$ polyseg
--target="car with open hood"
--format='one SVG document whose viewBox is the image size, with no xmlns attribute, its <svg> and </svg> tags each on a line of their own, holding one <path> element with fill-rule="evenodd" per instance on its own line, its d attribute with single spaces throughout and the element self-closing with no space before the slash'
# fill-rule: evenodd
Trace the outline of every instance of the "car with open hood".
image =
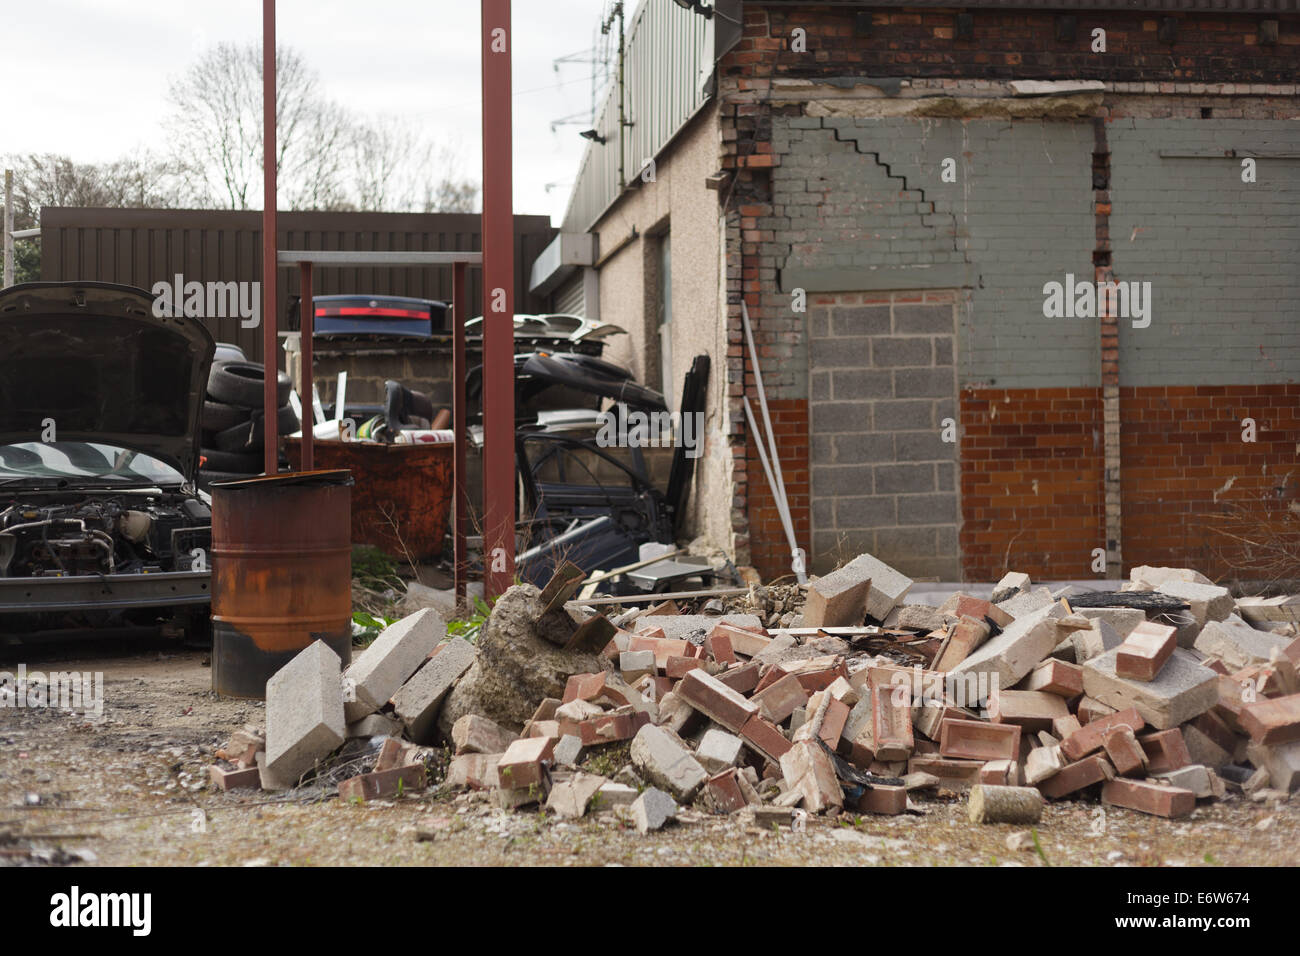
<svg viewBox="0 0 1300 956">
<path fill-rule="evenodd" d="M 201 321 L 191 317 L 154 315 L 154 296 L 134 287 L 94 282 L 25 283 L 0 291 L 0 490 L 0 634 L 19 636 L 52 629 L 165 624 L 193 632 L 206 632 L 210 602 L 210 501 L 194 484 L 200 460 L 200 414 L 216 343 Z"/>
</svg>

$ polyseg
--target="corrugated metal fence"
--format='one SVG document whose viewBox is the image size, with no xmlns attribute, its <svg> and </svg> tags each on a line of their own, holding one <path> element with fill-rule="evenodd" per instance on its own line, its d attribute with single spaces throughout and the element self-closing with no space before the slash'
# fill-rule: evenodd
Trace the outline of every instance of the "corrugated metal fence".
<svg viewBox="0 0 1300 956">
<path fill-rule="evenodd" d="M 41 279 L 118 282 L 147 289 L 180 273 L 186 281 L 261 281 L 261 212 L 253 211 L 83 208 L 43 208 L 41 216 Z M 347 212 L 280 212 L 278 249 L 474 251 L 481 251 L 480 218 L 477 214 L 438 214 Z M 451 268 L 316 268 L 314 294 L 371 293 L 451 300 Z M 518 313 L 544 309 L 544 302 L 527 294 L 528 278 L 533 262 L 555 234 L 547 216 L 515 216 L 515 308 Z M 260 328 L 243 328 L 238 317 L 204 320 L 218 341 L 237 343 L 252 360 L 262 361 L 262 334 Z M 279 287 L 279 326 L 283 330 L 289 302 L 299 295 L 297 269 L 282 269 Z M 481 304 L 481 274 L 477 268 L 468 273 L 470 312 L 479 315 Z"/>
</svg>

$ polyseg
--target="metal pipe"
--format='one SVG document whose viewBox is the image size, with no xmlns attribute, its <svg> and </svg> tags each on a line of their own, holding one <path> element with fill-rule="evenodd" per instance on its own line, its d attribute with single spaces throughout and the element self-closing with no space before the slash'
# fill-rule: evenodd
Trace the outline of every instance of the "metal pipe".
<svg viewBox="0 0 1300 956">
<path fill-rule="evenodd" d="M 277 380 L 278 376 L 277 307 L 277 268 L 276 245 L 277 241 L 276 134 L 276 53 L 275 0 L 263 0 L 262 44 L 263 48 L 263 158 L 264 192 L 262 222 L 262 259 L 264 395 L 264 474 L 275 475 L 278 471 Z M 309 393 L 303 400 L 310 404 L 311 398 Z"/>
<path fill-rule="evenodd" d="M 301 262 L 300 267 L 300 359 L 301 367 L 300 378 L 303 400 L 312 407 L 312 426 L 302 429 L 301 470 L 310 471 L 314 469 L 314 375 L 313 362 L 314 309 L 312 293 L 313 271 L 311 262 Z M 338 403 L 342 396 L 336 396 L 336 420 L 341 420 Z"/>
<path fill-rule="evenodd" d="M 514 262 L 512 197 L 511 0 L 482 0 L 482 51 L 483 214 L 482 221 L 484 321 L 483 350 L 484 504 L 484 537 L 485 595 L 490 598 L 503 594 L 514 580 L 516 479 L 514 403 Z"/>
<path fill-rule="evenodd" d="M 468 489 L 466 481 L 466 450 L 468 439 L 465 383 L 467 372 L 465 320 L 467 316 L 466 262 L 457 262 L 453 267 L 452 319 L 453 333 L 453 352 L 452 401 L 455 448 L 453 471 L 453 506 L 454 510 L 453 569 L 454 593 L 459 600 L 467 594 L 467 578 Z"/>
<path fill-rule="evenodd" d="M 778 509 L 784 509 L 785 521 L 792 551 L 792 559 L 797 559 L 798 547 L 794 537 L 792 523 L 789 513 L 789 506 L 767 402 L 746 304 L 742 296 L 741 303 L 743 325 L 747 341 L 763 418 L 767 430 L 772 462 L 775 474 L 775 483 L 770 472 L 767 479 L 772 486 L 774 498 L 778 499 Z M 805 563 L 796 560 L 794 567 L 798 582 L 802 584 L 807 583 Z M 762 435 L 756 433 L 756 442 L 762 451 Z"/>
<path fill-rule="evenodd" d="M 776 486 L 766 452 L 763 447 L 762 438 L 758 433 L 751 406 L 747 397 L 743 399 L 746 416 L 751 432 L 755 434 L 756 445 L 764 472 L 773 491 L 779 516 L 791 550 L 792 557 L 798 554 L 798 549 L 787 505 L 783 497 L 777 493 Z M 797 581 L 801 584 L 807 584 L 806 572 L 801 562 L 794 566 Z"/>
</svg>

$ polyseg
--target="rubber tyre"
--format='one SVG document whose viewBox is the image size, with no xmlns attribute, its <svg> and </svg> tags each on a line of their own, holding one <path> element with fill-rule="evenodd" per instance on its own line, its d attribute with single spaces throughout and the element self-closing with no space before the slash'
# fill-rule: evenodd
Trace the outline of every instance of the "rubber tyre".
<svg viewBox="0 0 1300 956">
<path fill-rule="evenodd" d="M 258 449 L 262 445 L 264 437 L 263 416 L 261 412 L 254 411 L 250 418 L 214 435 L 210 445 L 220 451 L 239 452 Z M 291 432 L 299 430 L 299 422 L 291 406 L 286 405 L 279 409 L 277 415 L 277 434 L 282 437 Z"/>
<path fill-rule="evenodd" d="M 247 362 L 225 362 L 213 366 L 209 376 L 207 392 L 209 397 L 223 403 L 249 409 L 255 409 L 263 406 L 263 386 L 265 370 L 261 364 Z M 291 382 L 285 373 L 277 371 L 277 408 L 288 404 Z"/>
<path fill-rule="evenodd" d="M 201 420 L 202 429 L 206 432 L 219 433 L 248 421 L 251 416 L 250 409 L 214 401 L 209 399 L 204 402 Z"/>
<path fill-rule="evenodd" d="M 261 453 L 232 452 L 213 448 L 201 448 L 201 454 L 205 459 L 202 471 L 226 472 L 243 476 L 260 473 L 262 469 L 263 457 Z"/>
</svg>

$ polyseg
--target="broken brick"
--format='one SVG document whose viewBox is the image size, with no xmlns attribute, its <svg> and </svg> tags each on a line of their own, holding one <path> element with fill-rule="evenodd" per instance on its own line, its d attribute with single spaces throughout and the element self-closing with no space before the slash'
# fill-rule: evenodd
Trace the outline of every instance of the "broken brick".
<svg viewBox="0 0 1300 956">
<path fill-rule="evenodd" d="M 1175 818 L 1189 815 L 1195 809 L 1196 797 L 1192 791 L 1175 787 L 1143 781 L 1120 779 L 1107 781 L 1102 790 L 1102 801 L 1107 804 L 1167 818 Z"/>
</svg>

